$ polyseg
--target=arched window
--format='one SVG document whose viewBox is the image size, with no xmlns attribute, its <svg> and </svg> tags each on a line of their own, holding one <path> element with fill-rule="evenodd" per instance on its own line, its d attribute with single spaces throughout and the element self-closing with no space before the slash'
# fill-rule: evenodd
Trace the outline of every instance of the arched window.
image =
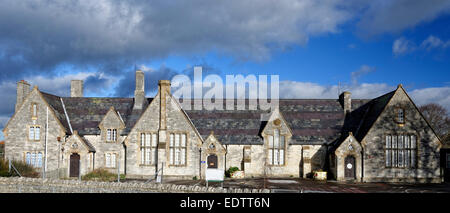
<svg viewBox="0 0 450 213">
<path fill-rule="evenodd" d="M 31 154 L 32 153 L 28 152 L 26 154 L 26 163 L 30 165 L 31 165 Z"/>
<path fill-rule="evenodd" d="M 37 155 L 36 166 L 35 167 L 41 168 L 42 166 L 42 154 L 40 151 Z"/>
<path fill-rule="evenodd" d="M 269 135 L 268 157 L 268 161 L 270 165 L 284 165 L 285 161 L 285 137 L 284 135 L 280 135 L 280 131 L 279 129 L 275 129 L 273 135 Z"/>
</svg>

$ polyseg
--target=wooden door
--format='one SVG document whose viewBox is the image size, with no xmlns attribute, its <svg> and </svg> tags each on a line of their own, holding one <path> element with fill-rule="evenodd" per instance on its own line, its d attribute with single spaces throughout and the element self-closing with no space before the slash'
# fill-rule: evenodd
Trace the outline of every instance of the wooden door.
<svg viewBox="0 0 450 213">
<path fill-rule="evenodd" d="M 355 179 L 356 167 L 355 162 L 356 162 L 354 157 L 352 156 L 347 156 L 345 159 L 345 178 L 350 179 Z"/>
<path fill-rule="evenodd" d="M 77 177 L 79 176 L 80 162 L 80 155 L 76 153 L 73 153 L 70 157 L 70 177 Z"/>
<path fill-rule="evenodd" d="M 207 159 L 208 167 L 209 168 L 218 168 L 217 163 L 218 159 L 216 155 L 209 155 Z"/>
</svg>

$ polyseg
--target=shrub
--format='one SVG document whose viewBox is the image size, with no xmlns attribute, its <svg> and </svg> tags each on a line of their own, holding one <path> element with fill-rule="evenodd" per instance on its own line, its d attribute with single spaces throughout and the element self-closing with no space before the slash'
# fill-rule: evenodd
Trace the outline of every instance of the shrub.
<svg viewBox="0 0 450 213">
<path fill-rule="evenodd" d="M 40 173 L 36 171 L 36 170 L 33 166 L 29 165 L 24 162 L 20 161 L 11 161 L 12 165 L 15 167 L 22 177 L 28 177 L 35 178 L 40 177 Z M 11 168 L 11 172 L 8 171 L 9 169 L 8 161 L 1 159 L 0 160 L 0 176 L 6 177 L 15 176 L 19 176 L 15 170 Z"/>
<path fill-rule="evenodd" d="M 103 168 L 98 168 L 83 176 L 82 175 L 82 180 L 86 180 L 111 181 L 116 181 L 117 179 L 117 174 L 112 173 L 107 170 Z M 120 174 L 120 179 L 125 179 L 125 175 L 124 174 Z"/>
<path fill-rule="evenodd" d="M 226 177 L 231 177 L 231 173 L 232 175 L 235 171 L 239 171 L 239 168 L 237 167 L 230 167 L 225 173 Z"/>
<path fill-rule="evenodd" d="M 9 170 L 8 165 L 8 164 L 5 160 L 1 159 L 0 160 L 0 177 L 7 177 L 11 176 L 11 175 L 8 170 Z"/>
</svg>

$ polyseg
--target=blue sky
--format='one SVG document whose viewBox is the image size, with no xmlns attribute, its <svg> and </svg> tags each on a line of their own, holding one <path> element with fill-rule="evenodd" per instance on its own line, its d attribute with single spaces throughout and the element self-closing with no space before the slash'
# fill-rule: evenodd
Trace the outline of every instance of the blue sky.
<svg viewBox="0 0 450 213">
<path fill-rule="evenodd" d="M 146 71 L 146 88 L 148 96 L 155 93 L 157 79 L 169 79 L 178 73 L 188 73 L 196 66 L 204 66 L 204 74 L 213 73 L 223 76 L 231 74 L 279 75 L 281 98 L 337 98 L 339 88 L 351 91 L 354 98 L 374 98 L 394 89 L 401 82 L 417 104 L 438 103 L 450 111 L 450 2 L 442 0 L 425 1 L 417 0 L 407 0 L 353 1 L 337 0 L 235 1 L 147 1 L 131 0 L 118 2 L 114 0 L 58 2 L 44 0 L 28 1 L 0 1 L 0 97 L 5 102 L 0 108 L 0 130 L 14 113 L 16 82 L 23 78 L 43 91 L 68 97 L 71 79 L 81 79 L 85 81 L 85 96 L 123 96 L 132 97 L 134 89 L 134 66 Z"/>
</svg>

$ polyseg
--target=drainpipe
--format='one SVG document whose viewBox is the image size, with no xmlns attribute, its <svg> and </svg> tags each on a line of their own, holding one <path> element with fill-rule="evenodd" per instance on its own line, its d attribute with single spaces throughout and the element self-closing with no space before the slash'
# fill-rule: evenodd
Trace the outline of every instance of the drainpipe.
<svg viewBox="0 0 450 213">
<path fill-rule="evenodd" d="M 95 152 L 93 152 L 93 171 L 95 168 Z"/>
<path fill-rule="evenodd" d="M 48 135 L 48 118 L 49 120 L 48 113 L 48 106 L 46 109 L 46 126 L 45 130 L 46 128 L 45 139 L 45 155 L 44 153 L 45 157 L 44 165 L 43 172 L 44 170 L 43 174 L 43 178 L 45 179 L 46 178 L 47 164 L 47 151 Z"/>
<path fill-rule="evenodd" d="M 363 182 L 364 178 L 364 153 L 362 148 L 361 153 L 361 182 Z"/>
</svg>

